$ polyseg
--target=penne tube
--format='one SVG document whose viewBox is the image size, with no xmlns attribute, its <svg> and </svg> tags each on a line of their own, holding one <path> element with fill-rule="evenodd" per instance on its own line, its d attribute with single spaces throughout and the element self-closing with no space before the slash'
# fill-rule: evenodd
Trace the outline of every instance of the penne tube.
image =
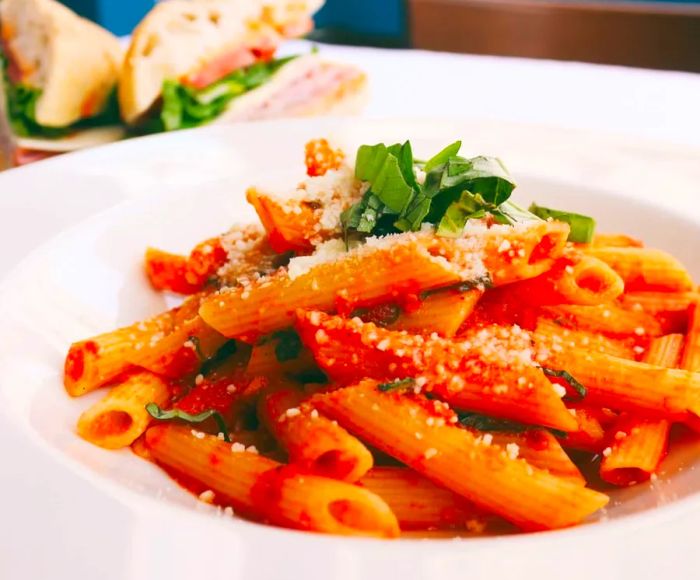
<svg viewBox="0 0 700 580">
<path fill-rule="evenodd" d="M 690 311 L 688 330 L 682 354 L 682 359 L 680 363 L 680 368 L 695 372 L 700 372 L 700 302 L 696 302 L 691 306 Z"/>
<path fill-rule="evenodd" d="M 591 246 L 584 249 L 585 252 L 605 262 L 623 278 L 627 291 L 637 291 L 661 290 L 675 292 L 694 290 L 693 281 L 689 273 L 677 259 L 669 254 L 660 250 L 634 247 L 603 247 Z"/>
<path fill-rule="evenodd" d="M 199 297 L 190 297 L 180 306 L 148 319 L 114 331 L 72 344 L 66 358 L 64 370 L 64 387 L 71 396 L 79 396 L 92 391 L 112 381 L 137 364 L 131 360 L 138 360 L 137 354 L 141 346 L 157 342 L 174 331 L 181 324 L 196 313 L 199 302 Z"/>
<path fill-rule="evenodd" d="M 414 333 L 430 334 L 434 332 L 442 336 L 449 337 L 454 336 L 465 321 L 473 311 L 483 292 L 476 289 L 463 292 L 449 290 L 439 291 L 427 296 L 416 310 L 407 312 L 402 312 L 396 321 L 386 327 L 395 330 L 403 330 Z"/>
<path fill-rule="evenodd" d="M 224 290 L 205 299 L 199 313 L 203 320 L 225 336 L 238 338 L 246 342 L 254 342 L 261 336 L 292 326 L 296 308 L 351 311 L 358 307 L 389 301 L 398 297 L 438 287 L 454 285 L 462 280 L 466 274 L 454 268 L 442 258 L 433 257 L 418 244 L 414 236 L 403 237 L 397 236 L 397 241 L 383 242 L 375 246 L 366 245 L 356 251 L 350 251 L 337 260 L 313 266 L 306 272 L 294 278 L 283 272 L 254 281 L 248 285 Z"/>
<path fill-rule="evenodd" d="M 592 331 L 567 328 L 547 318 L 539 318 L 535 329 L 536 335 L 547 338 L 553 342 L 557 342 L 564 348 L 577 348 L 585 350 L 592 350 L 621 358 L 636 359 L 634 339 L 617 339 L 608 337 Z"/>
<path fill-rule="evenodd" d="M 516 446 L 519 452 L 518 456 L 534 467 L 545 470 L 552 474 L 580 485 L 586 485 L 585 478 L 564 450 L 559 442 L 551 432 L 541 429 L 531 429 L 520 433 L 498 432 L 487 432 L 491 437 L 492 443 L 506 449 L 508 445 Z"/>
<path fill-rule="evenodd" d="M 385 382 L 399 378 L 414 378 L 416 387 L 433 393 L 457 408 L 475 411 L 530 424 L 543 425 L 567 431 L 576 429 L 576 422 L 566 408 L 559 395 L 542 371 L 531 359 L 530 336 L 524 331 L 498 327 L 482 329 L 472 337 L 464 337 L 459 342 L 384 329 L 357 319 L 345 319 L 316 312 L 300 313 L 297 327 L 304 343 L 313 351 L 316 361 L 331 379 L 341 384 L 351 384 L 369 376 Z"/>
<path fill-rule="evenodd" d="M 495 290 L 501 302 L 511 302 L 522 303 L 534 306 L 566 304 L 591 305 L 603 304 L 616 299 L 624 291 L 624 283 L 618 274 L 602 261 L 590 256 L 577 256 L 573 259 L 568 257 L 557 260 L 551 270 L 534 278 L 516 282 Z"/>
<path fill-rule="evenodd" d="M 542 308 L 542 314 L 554 320 L 562 325 L 578 329 L 594 331 L 611 337 L 629 337 L 660 336 L 663 332 L 660 322 L 651 315 L 639 310 L 627 310 L 613 303 L 594 306 L 564 305 Z"/>
<path fill-rule="evenodd" d="M 657 469 L 667 451 L 671 423 L 665 419 L 640 418 L 628 413 L 623 413 L 612 429 L 611 444 L 604 450 L 600 468 L 600 475 L 603 480 L 618 486 L 630 485 L 647 480 Z M 647 363 L 674 369 L 678 364 L 684 339 L 682 335 L 675 334 L 653 339 L 645 357 Z"/>
<path fill-rule="evenodd" d="M 569 409 L 577 422 L 577 429 L 573 431 L 567 432 L 566 437 L 558 439 L 563 448 L 597 453 L 605 447 L 606 439 L 606 431 L 601 419 L 602 414 L 600 410 L 584 406 L 573 406 Z"/>
<path fill-rule="evenodd" d="M 298 185 L 295 196 L 278 196 L 250 187 L 246 193 L 246 199 L 254 208 L 268 235 L 270 246 L 279 253 L 291 251 L 304 253 L 310 251 L 317 245 L 340 234 L 340 214 L 361 197 L 361 183 L 355 179 L 353 171 L 342 165 L 320 175 L 314 175 Z"/>
<path fill-rule="evenodd" d="M 402 467 L 375 467 L 362 477 L 358 484 L 382 498 L 389 506 L 397 517 L 402 530 L 427 530 L 465 528 L 470 531 L 483 532 L 497 519 L 452 491 L 438 485 L 413 470 Z"/>
<path fill-rule="evenodd" d="M 280 340 L 272 339 L 264 343 L 255 345 L 252 350 L 246 369 L 246 374 L 252 377 L 259 376 L 271 379 L 286 379 L 293 378 L 299 374 L 317 368 L 310 350 L 301 347 L 296 357 L 290 358 L 283 355 L 281 360 L 276 351 Z"/>
<path fill-rule="evenodd" d="M 601 233 L 595 233 L 591 242 L 591 245 L 597 247 L 643 247 L 644 244 L 640 241 L 628 235 L 616 233 L 609 234 Z"/>
<path fill-rule="evenodd" d="M 78 435 L 96 445 L 109 449 L 116 449 L 129 446 L 144 433 L 151 420 L 145 408 L 147 404 L 153 402 L 159 405 L 165 405 L 170 399 L 171 391 L 167 382 L 152 373 L 144 371 L 133 373 L 111 388 L 107 395 L 81 415 L 77 424 Z"/>
<path fill-rule="evenodd" d="M 154 289 L 169 291 L 181 294 L 192 294 L 202 291 L 210 280 L 227 260 L 227 254 L 221 243 L 220 238 L 212 238 L 201 243 L 195 247 L 189 256 L 176 255 L 153 248 L 148 248 L 145 255 L 145 268 L 148 279 Z"/>
<path fill-rule="evenodd" d="M 420 473 L 464 497 L 480 507 L 499 515 L 526 530 L 538 530 L 564 527 L 578 523 L 605 505 L 608 500 L 606 496 L 531 466 L 525 460 L 517 458 L 516 450 L 490 444 L 467 430 L 449 424 L 432 410 L 430 402 L 423 398 L 411 398 L 399 392 L 380 393 L 377 381 L 365 381 L 357 385 L 314 397 L 314 405 L 375 447 L 401 461 Z"/>
<path fill-rule="evenodd" d="M 211 490 L 214 502 L 230 506 L 258 519 L 264 519 L 281 526 L 304 530 L 345 535 L 359 535 L 379 537 L 396 537 L 399 532 L 398 522 L 391 510 L 382 499 L 365 489 L 332 479 L 305 474 L 254 453 L 224 442 L 217 438 L 185 428 L 171 425 L 157 425 L 146 432 L 146 445 L 157 462 L 180 474 L 184 474 Z"/>
<path fill-rule="evenodd" d="M 287 388 L 273 390 L 260 398 L 258 408 L 260 418 L 279 442 L 288 452 L 290 462 L 306 472 L 351 482 L 355 482 L 373 466 L 373 456 L 360 441 L 336 423 L 323 416 L 309 405 L 303 403 L 305 397 L 300 391 Z"/>
<path fill-rule="evenodd" d="M 625 292 L 620 298 L 621 302 L 626 308 L 631 309 L 642 310 L 647 313 L 654 315 L 665 313 L 677 312 L 686 314 L 689 307 L 700 299 L 700 293 L 694 291 L 686 292 L 642 291 L 644 292 Z"/>
<path fill-rule="evenodd" d="M 539 351 L 538 358 L 542 365 L 567 371 L 587 388 L 586 403 L 646 415 L 650 414 L 673 420 L 681 420 L 700 414 L 700 374 L 684 370 L 667 368 L 661 366 L 627 360 L 601 353 L 577 349 L 566 349 L 556 344 L 549 343 L 536 336 Z"/>
<path fill-rule="evenodd" d="M 204 361 L 216 355 L 217 352 L 228 340 L 205 324 L 198 315 L 191 319 L 181 323 L 169 333 L 162 335 L 155 335 L 146 340 L 137 342 L 127 356 L 130 363 L 155 373 L 174 378 L 178 378 L 195 373 Z"/>
<path fill-rule="evenodd" d="M 481 225 L 476 225 L 473 229 L 467 228 L 461 238 L 436 237 L 432 234 L 423 235 L 424 242 L 433 253 L 444 257 L 453 264 L 464 268 L 473 264 L 475 247 L 480 248 L 480 255 L 493 287 L 539 276 L 551 268 L 555 260 L 563 255 L 569 230 L 568 223 L 533 221 L 514 226 L 493 226 L 487 229 Z"/>
</svg>

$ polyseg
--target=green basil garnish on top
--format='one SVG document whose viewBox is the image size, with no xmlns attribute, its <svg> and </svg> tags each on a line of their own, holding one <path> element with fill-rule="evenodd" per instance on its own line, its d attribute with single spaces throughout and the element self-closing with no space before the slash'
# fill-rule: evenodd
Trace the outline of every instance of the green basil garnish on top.
<svg viewBox="0 0 700 580">
<path fill-rule="evenodd" d="M 591 243 L 594 234 L 596 225 L 595 220 L 591 217 L 576 213 L 548 208 L 532 203 L 528 210 L 542 219 L 551 219 L 564 222 L 570 225 L 569 241 L 580 243 Z"/>
</svg>

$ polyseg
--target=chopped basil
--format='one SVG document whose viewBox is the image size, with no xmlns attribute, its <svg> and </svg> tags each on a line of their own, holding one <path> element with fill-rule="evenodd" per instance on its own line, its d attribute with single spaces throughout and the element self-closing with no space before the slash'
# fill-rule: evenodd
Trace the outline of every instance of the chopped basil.
<svg viewBox="0 0 700 580">
<path fill-rule="evenodd" d="M 191 424 L 198 424 L 203 422 L 212 417 L 217 424 L 218 432 L 222 434 L 225 441 L 230 442 L 230 438 L 227 425 L 222 415 L 217 411 L 210 409 L 196 415 L 193 415 L 178 409 L 162 410 L 156 403 L 150 402 L 145 407 L 146 411 L 156 420 L 163 421 L 179 420 Z"/>
<path fill-rule="evenodd" d="M 324 372 L 317 368 L 314 368 L 296 373 L 289 373 L 285 376 L 293 380 L 303 384 L 327 384 L 329 381 L 328 377 Z"/>
<path fill-rule="evenodd" d="M 158 111 L 159 115 L 143 124 L 141 131 L 146 132 L 171 131 L 199 126 L 215 119 L 223 113 L 233 99 L 257 88 L 271 79 L 278 70 L 297 56 L 291 56 L 285 58 L 256 63 L 248 67 L 236 70 L 228 75 L 201 89 L 194 88 L 175 80 L 165 80 L 162 89 L 162 103 Z"/>
<path fill-rule="evenodd" d="M 476 413 L 467 412 L 458 413 L 459 422 L 462 426 L 482 431 L 520 433 L 537 429 L 544 429 L 544 427 L 528 425 L 509 420 L 496 418 Z M 568 433 L 555 429 L 545 428 L 559 438 L 565 438 Z"/>
<path fill-rule="evenodd" d="M 231 356 L 237 352 L 238 346 L 235 340 L 227 340 L 217 351 L 211 358 L 205 358 L 199 370 L 199 373 L 205 376 L 209 375 L 213 370 Z M 199 345 L 198 341 L 194 344 L 201 361 L 203 357 Z"/>
<path fill-rule="evenodd" d="M 429 172 L 436 167 L 445 163 L 452 157 L 457 155 L 461 147 L 461 141 L 456 141 L 446 147 L 426 162 L 425 163 L 422 168 L 425 173 Z"/>
<path fill-rule="evenodd" d="M 591 217 L 580 214 L 539 206 L 533 202 L 528 210 L 542 219 L 551 219 L 568 223 L 571 226 L 568 241 L 582 243 L 590 243 L 593 237 L 596 225 L 595 220 Z"/>
<path fill-rule="evenodd" d="M 397 380 L 392 382 L 384 383 L 378 385 L 378 390 L 384 392 L 401 389 L 407 389 L 413 387 L 415 384 L 415 380 L 412 378 L 404 378 L 406 379 Z"/>
<path fill-rule="evenodd" d="M 278 362 L 285 362 L 296 359 L 298 358 L 303 347 L 302 341 L 294 329 L 287 329 L 285 330 L 277 331 L 272 336 L 272 338 L 278 341 L 275 347 L 275 355 Z"/>
<path fill-rule="evenodd" d="M 361 200 L 346 210 L 340 218 L 346 240 L 354 233 L 362 235 L 383 235 L 391 233 L 420 230 L 424 222 L 437 226 L 438 236 L 459 236 L 469 219 L 478 218 L 490 213 L 501 223 L 513 223 L 524 218 L 538 219 L 515 205 L 505 205 L 516 185 L 501 161 L 495 158 L 482 156 L 469 159 L 457 155 L 462 142 L 452 143 L 423 164 L 413 159 L 411 143 L 388 145 L 382 144 L 361 146 L 358 150 L 355 171 L 356 178 L 369 184 L 369 188 Z M 415 179 L 415 168 L 424 168 L 426 175 L 423 185 Z"/>
<path fill-rule="evenodd" d="M 587 390 L 585 386 L 575 379 L 571 374 L 564 370 L 556 370 L 545 367 L 541 367 L 545 375 L 551 377 L 559 378 L 565 381 L 569 386 L 572 389 L 576 392 L 577 396 L 576 398 L 581 399 L 585 398 L 587 394 Z"/>
</svg>

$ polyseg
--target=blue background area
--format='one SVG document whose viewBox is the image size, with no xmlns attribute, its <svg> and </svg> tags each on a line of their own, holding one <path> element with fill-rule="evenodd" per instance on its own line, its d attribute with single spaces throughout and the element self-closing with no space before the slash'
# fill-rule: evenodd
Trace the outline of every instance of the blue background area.
<svg viewBox="0 0 700 580">
<path fill-rule="evenodd" d="M 328 27 L 341 28 L 373 36 L 401 38 L 405 33 L 405 9 L 403 0 L 327 0 L 326 4 L 317 15 L 316 19 L 318 27 Z M 64 3 L 83 15 L 95 20 L 119 35 L 129 34 L 133 28 L 154 4 L 153 0 L 63 0 Z"/>
<path fill-rule="evenodd" d="M 405 2 L 401 0 L 327 0 L 326 4 L 316 16 L 317 28 L 341 29 L 358 35 L 395 40 L 399 42 L 407 37 L 407 23 Z M 63 0 L 66 4 L 82 14 L 100 23 L 119 35 L 129 34 L 133 28 L 154 4 L 153 0 Z M 654 0 L 669 3 L 700 4 L 700 0 Z M 611 4 L 618 0 L 609 0 Z"/>
</svg>

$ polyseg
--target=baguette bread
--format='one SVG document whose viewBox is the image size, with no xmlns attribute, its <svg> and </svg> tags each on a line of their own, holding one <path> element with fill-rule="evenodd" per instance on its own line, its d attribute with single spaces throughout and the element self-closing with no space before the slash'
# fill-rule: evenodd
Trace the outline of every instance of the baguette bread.
<svg viewBox="0 0 700 580">
<path fill-rule="evenodd" d="M 66 127 L 82 119 L 100 113 L 117 82 L 122 61 L 122 49 L 116 37 L 92 22 L 82 18 L 55 0 L 0 0 L 0 20 L 3 44 L 14 70 L 20 74 L 19 82 L 40 89 L 42 93 L 36 104 L 35 115 L 38 124 L 48 127 Z"/>
<path fill-rule="evenodd" d="M 260 52 L 272 54 L 285 36 L 307 32 L 311 14 L 323 3 L 318 0 L 300 1 L 286 0 L 171 0 L 156 5 L 134 31 L 119 83 L 119 102 L 123 119 L 129 124 L 136 124 L 154 105 L 160 97 L 164 81 L 193 78 L 197 73 L 218 59 L 228 59 L 228 71 L 252 64 L 251 56 Z"/>
</svg>

